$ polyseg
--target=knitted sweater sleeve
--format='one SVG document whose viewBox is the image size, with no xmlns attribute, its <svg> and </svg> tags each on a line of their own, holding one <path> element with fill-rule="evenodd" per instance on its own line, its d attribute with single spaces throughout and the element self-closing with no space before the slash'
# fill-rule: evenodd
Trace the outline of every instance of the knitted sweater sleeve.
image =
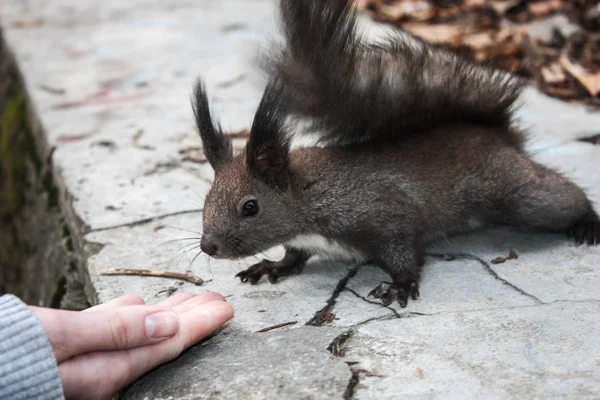
<svg viewBox="0 0 600 400">
<path fill-rule="evenodd" d="M 0 399 L 33 399 L 53 400 L 64 398 L 57 364 L 49 341 L 41 324 L 37 318 L 25 304 L 16 297 L 11 295 L 0 296 Z"/>
</svg>

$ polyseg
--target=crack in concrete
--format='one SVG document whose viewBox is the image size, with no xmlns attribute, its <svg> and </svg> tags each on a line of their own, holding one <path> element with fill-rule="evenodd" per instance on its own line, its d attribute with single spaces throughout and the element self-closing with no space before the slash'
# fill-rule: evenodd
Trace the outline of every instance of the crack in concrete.
<svg viewBox="0 0 600 400">
<path fill-rule="evenodd" d="M 409 312 L 400 314 L 400 318 L 409 318 L 415 316 L 424 316 L 428 317 L 442 315 L 465 314 L 486 311 L 514 310 L 544 306 L 550 306 L 561 303 L 599 303 L 600 299 L 567 300 L 560 299 L 549 302 L 540 304 L 516 306 L 504 307 L 492 307 L 488 308 L 472 309 L 453 311 L 440 311 L 429 313 L 423 313 Z M 391 320 L 400 319 L 390 314 L 390 315 L 378 317 L 374 317 L 356 324 L 352 325 L 354 328 L 377 320 Z"/>
<path fill-rule="evenodd" d="M 327 349 L 334 357 L 341 358 L 345 357 L 345 352 L 348 347 L 350 341 L 355 333 L 355 329 L 350 329 L 337 336 L 329 345 Z M 352 366 L 357 362 L 344 361 L 348 367 L 351 373 L 351 375 L 342 398 L 345 400 L 351 400 L 354 396 L 355 389 L 359 383 L 360 377 L 360 371 Z"/>
<path fill-rule="evenodd" d="M 393 313 L 396 318 L 401 318 L 401 315 L 393 308 L 389 306 L 387 306 L 380 302 L 376 301 L 369 300 L 369 299 L 359 294 L 355 291 L 354 290 L 349 288 L 345 288 L 345 290 L 351 293 L 356 297 L 370 304 L 377 305 L 383 308 L 385 308 L 389 310 Z"/>
<path fill-rule="evenodd" d="M 189 214 L 200 213 L 204 210 L 200 209 L 196 209 L 194 210 L 187 210 L 170 213 L 147 218 L 135 221 L 128 223 L 120 224 L 107 227 L 92 229 L 85 231 L 86 234 L 90 233 L 106 231 L 127 227 L 133 227 L 143 225 L 149 223 L 169 217 L 182 215 Z"/>
<path fill-rule="evenodd" d="M 341 279 L 336 286 L 332 294 L 328 300 L 326 306 L 319 310 L 314 315 L 305 325 L 310 326 L 321 326 L 327 321 L 326 315 L 329 314 L 334 307 L 338 298 L 340 293 L 345 289 L 348 282 L 351 278 L 355 276 L 359 269 L 364 264 L 360 264 L 351 268 L 346 275 L 346 276 Z"/>
<path fill-rule="evenodd" d="M 526 292 L 522 289 L 506 280 L 498 275 L 490 266 L 487 262 L 480 258 L 474 255 L 467 253 L 445 253 L 441 254 L 437 253 L 426 253 L 427 256 L 445 260 L 448 261 L 453 261 L 459 259 L 464 259 L 476 261 L 480 263 L 489 274 L 497 280 L 510 287 L 521 294 L 535 301 L 539 305 L 546 304 L 535 296 Z"/>
<path fill-rule="evenodd" d="M 393 320 L 402 318 L 403 317 L 398 317 L 392 314 L 382 316 L 378 317 L 373 317 L 363 321 L 357 323 L 352 326 L 356 327 L 368 324 L 368 323 L 376 321 L 380 321 Z"/>
<path fill-rule="evenodd" d="M 354 393 L 356 388 L 360 382 L 360 372 L 356 370 L 353 369 L 349 363 L 348 366 L 351 372 L 351 377 L 349 381 L 345 391 L 343 395 L 343 399 L 346 400 L 350 400 L 354 398 Z"/>
<path fill-rule="evenodd" d="M 336 357 L 344 357 L 349 342 L 355 333 L 355 329 L 350 329 L 346 331 L 334 338 L 332 342 L 328 345 L 327 349 L 330 353 Z"/>
</svg>

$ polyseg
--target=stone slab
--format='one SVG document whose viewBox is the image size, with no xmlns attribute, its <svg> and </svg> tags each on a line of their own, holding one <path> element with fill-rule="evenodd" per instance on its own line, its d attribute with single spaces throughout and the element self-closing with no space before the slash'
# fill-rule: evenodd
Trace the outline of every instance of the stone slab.
<svg viewBox="0 0 600 400">
<path fill-rule="evenodd" d="M 128 400 L 161 399 L 341 399 L 351 377 L 350 370 L 344 362 L 330 354 L 326 347 L 343 331 L 330 328 L 303 327 L 295 330 L 281 330 L 264 333 L 246 334 L 223 340 L 225 331 L 220 333 L 220 338 L 216 338 L 202 345 L 196 346 L 179 358 L 149 374 L 135 384 L 123 397 Z"/>
<path fill-rule="evenodd" d="M 362 373 L 354 390 L 354 399 L 392 399 L 408 397 L 418 399 L 597 399 L 600 392 L 600 348 L 597 341 L 600 336 L 600 301 L 586 302 L 559 302 L 551 305 L 512 308 L 501 310 L 445 314 L 375 322 L 359 327 L 355 336 L 349 343 L 345 359 L 359 361 L 352 369 L 368 371 L 379 376 L 366 376 Z"/>
</svg>

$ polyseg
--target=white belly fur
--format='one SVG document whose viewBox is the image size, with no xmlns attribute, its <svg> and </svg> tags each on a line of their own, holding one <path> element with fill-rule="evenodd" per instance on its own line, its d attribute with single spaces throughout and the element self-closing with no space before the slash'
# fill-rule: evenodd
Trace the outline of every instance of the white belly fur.
<svg viewBox="0 0 600 400">
<path fill-rule="evenodd" d="M 330 260 L 349 261 L 364 261 L 366 258 L 365 254 L 351 247 L 327 238 L 317 234 L 311 234 L 309 235 L 300 235 L 288 242 L 287 244 L 292 247 L 306 250 L 311 253 Z"/>
</svg>

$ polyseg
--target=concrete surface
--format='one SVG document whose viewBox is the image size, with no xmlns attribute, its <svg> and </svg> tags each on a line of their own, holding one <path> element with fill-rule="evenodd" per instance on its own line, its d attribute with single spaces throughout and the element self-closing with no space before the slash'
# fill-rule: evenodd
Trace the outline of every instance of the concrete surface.
<svg viewBox="0 0 600 400">
<path fill-rule="evenodd" d="M 322 330 L 318 328 L 305 326 L 292 331 L 277 331 L 255 334 L 243 334 L 231 337 L 225 334 L 205 346 L 196 346 L 175 361 L 169 364 L 169 368 L 156 371 L 134 385 L 125 395 L 126 399 L 172 398 L 181 399 L 220 399 L 224 398 L 259 399 L 271 398 L 286 399 L 323 399 L 342 398 L 352 374 L 345 363 L 327 351 L 327 346 L 343 331 L 335 329 Z"/>
<path fill-rule="evenodd" d="M 53 157 L 57 183 L 68 193 L 60 204 L 79 229 L 72 232 L 80 246 L 92 287 L 87 291 L 91 302 L 102 302 L 124 293 L 136 293 L 153 303 L 176 291 L 220 291 L 236 309 L 236 317 L 219 334 L 142 379 L 126 393 L 126 398 L 396 398 L 410 395 L 417 398 L 559 398 L 594 399 L 600 397 L 600 271 L 600 248 L 576 247 L 562 235 L 516 233 L 501 229 L 448 238 L 432 247 L 424 270 L 420 300 L 410 302 L 408 308 L 385 307 L 365 296 L 386 275 L 372 267 L 312 262 L 303 273 L 271 285 L 265 282 L 249 287 L 233 277 L 256 259 L 234 262 L 195 257 L 201 228 L 201 203 L 213 177 L 209 166 L 183 160 L 185 151 L 200 145 L 192 124 L 189 100 L 192 84 L 199 74 L 205 78 L 217 114 L 227 131 L 248 128 L 264 83 L 254 64 L 256 50 L 274 30 L 271 0 L 129 1 L 64 0 L 42 3 L 17 0 L 3 0 L 0 17 L 5 37 L 15 54 L 49 145 L 57 147 Z M 576 140 L 600 132 L 600 113 L 545 97 L 532 88 L 525 93 L 518 119 L 532 133 L 528 147 L 538 161 L 559 169 L 586 188 L 591 198 L 600 205 L 600 147 Z M 102 270 L 121 267 L 189 271 L 210 281 L 199 287 L 159 278 L 100 276 Z M 512 248 L 520 257 L 498 265 L 490 261 L 508 254 Z M 296 323 L 264 334 L 255 331 L 286 322 Z"/>
</svg>

